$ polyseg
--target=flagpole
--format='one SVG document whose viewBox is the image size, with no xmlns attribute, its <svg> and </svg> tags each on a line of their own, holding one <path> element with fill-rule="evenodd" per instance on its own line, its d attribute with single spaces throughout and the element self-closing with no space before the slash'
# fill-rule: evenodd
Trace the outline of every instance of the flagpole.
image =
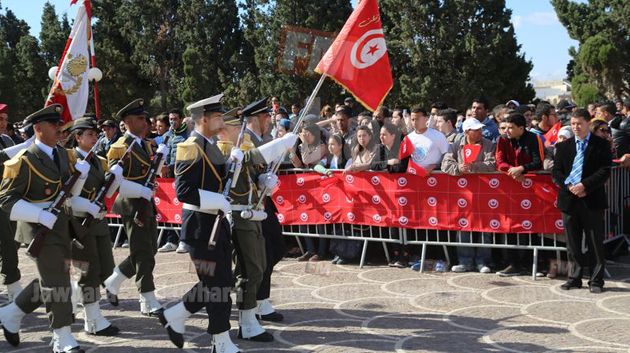
<svg viewBox="0 0 630 353">
<path fill-rule="evenodd" d="M 301 123 L 302 123 L 305 117 L 312 106 L 315 99 L 325 80 L 327 75 L 322 74 L 316 86 L 311 94 L 308 99 L 305 106 L 301 112 L 299 117 L 294 127 L 293 133 L 297 135 L 301 127 Z M 278 170 L 288 151 L 284 151 L 280 158 L 275 162 L 271 164 L 270 172 L 276 174 Z M 254 209 L 259 209 L 263 201 L 268 190 L 267 186 L 265 186 L 262 191 L 260 195 L 261 195 Z"/>
<path fill-rule="evenodd" d="M 95 111 L 96 119 L 100 121 L 100 99 L 99 95 L 98 84 L 96 80 L 93 81 L 94 99 Z M 91 57 L 91 67 L 96 68 L 95 52 L 94 45 L 93 37 L 92 22 L 91 23 L 92 18 L 90 15 L 89 19 L 90 37 L 90 42 L 89 40 L 90 45 Z"/>
</svg>

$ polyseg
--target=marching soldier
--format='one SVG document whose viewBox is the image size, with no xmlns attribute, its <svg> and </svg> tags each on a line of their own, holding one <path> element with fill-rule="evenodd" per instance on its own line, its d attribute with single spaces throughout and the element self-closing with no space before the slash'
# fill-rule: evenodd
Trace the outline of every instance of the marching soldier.
<svg viewBox="0 0 630 353">
<path fill-rule="evenodd" d="M 47 227 L 51 231 L 45 238 L 41 252 L 35 260 L 40 276 L 39 280 L 34 280 L 13 302 L 0 310 L 0 318 L 7 341 L 13 345 L 18 345 L 20 322 L 24 315 L 36 309 L 41 303 L 45 303 L 53 334 L 52 347 L 54 352 L 83 353 L 71 332 L 72 312 L 70 281 L 68 262 L 71 256 L 71 235 L 78 230 L 72 219 L 70 207 L 64 206 L 57 215 L 46 210 L 62 189 L 66 180 L 70 178 L 70 163 L 66 150 L 57 145 L 61 132 L 63 106 L 57 104 L 53 104 L 27 117 L 25 123 L 34 125 L 35 139 L 34 144 L 21 151 L 5 164 L 2 184 L 0 188 L 0 205 L 4 211 L 10 215 L 10 219 L 17 222 L 16 240 L 29 244 L 40 226 Z M 79 194 L 87 177 L 90 165 L 84 161 L 77 161 L 73 167 L 81 174 L 71 190 L 71 194 Z M 34 297 L 26 293 L 41 293 L 41 296 Z"/>
<path fill-rule="evenodd" d="M 257 318 L 264 321 L 279 322 L 284 319 L 283 315 L 275 311 L 274 307 L 269 300 L 270 296 L 271 276 L 275 265 L 283 258 L 286 253 L 286 244 L 282 232 L 282 228 L 277 217 L 277 209 L 269 196 L 265 194 L 264 205 L 267 216 L 262 222 L 262 233 L 265 239 L 266 268 L 263 274 L 263 278 L 257 292 Z M 252 143 L 257 148 L 267 142 L 264 138 L 268 128 L 269 114 L 266 104 L 267 97 L 253 104 L 263 109 L 247 113 L 253 115 L 249 117 L 246 133 L 250 135 Z M 259 176 L 259 184 L 270 183 L 271 186 L 277 182 L 277 177 L 269 173 L 264 173 Z M 260 190 L 264 188 L 264 185 L 259 185 Z"/>
<path fill-rule="evenodd" d="M 242 172 L 238 176 L 235 187 L 230 191 L 230 196 L 233 200 L 232 206 L 234 226 L 232 235 L 236 256 L 236 275 L 239 301 L 239 338 L 263 342 L 273 341 L 273 336 L 265 331 L 256 318 L 257 306 L 257 291 L 262 281 L 266 266 L 265 240 L 262 234 L 261 222 L 266 216 L 265 211 L 252 210 L 258 199 L 257 188 L 255 182 L 261 169 L 256 166 L 263 164 L 268 164 L 280 157 L 282 153 L 291 148 L 297 139 L 296 135 L 289 133 L 281 138 L 268 143 L 256 149 L 248 137 L 244 141 L 239 148 L 250 151 L 244 157 Z M 237 144 L 241 122 L 236 119 L 226 122 L 225 128 L 220 135 L 222 141 L 228 141 Z M 243 109 L 242 115 L 246 117 L 268 112 L 265 99 L 251 104 Z M 262 177 L 272 189 L 275 185 L 272 178 Z"/>
<path fill-rule="evenodd" d="M 177 198 L 183 202 L 181 241 L 188 245 L 191 259 L 195 265 L 199 282 L 184 295 L 181 302 L 165 310 L 159 317 L 162 324 L 166 327 L 171 341 L 181 349 L 184 343 L 185 321 L 189 316 L 205 307 L 209 318 L 207 333 L 212 335 L 212 353 L 234 353 L 239 352 L 238 346 L 234 345 L 229 336 L 231 305 L 230 291 L 233 284 L 230 233 L 230 225 L 224 216 L 214 236 L 215 246 L 210 249 L 209 243 L 215 222 L 219 211 L 226 215 L 231 213 L 230 204 L 222 193 L 227 170 L 224 157 L 217 146 L 215 135 L 224 127 L 223 108 L 220 101 L 224 94 L 220 94 L 192 104 L 187 108 L 190 112 L 195 126 L 190 138 L 178 145 L 175 168 Z M 242 161 L 243 153 L 235 148 L 231 153 L 232 163 Z"/>
<path fill-rule="evenodd" d="M 22 289 L 20 281 L 21 274 L 18 268 L 18 257 L 17 252 L 18 248 L 14 238 L 15 234 L 15 230 L 13 225 L 9 219 L 9 215 L 0 209 L 0 227 L 3 231 L 0 234 L 0 272 L 3 278 L 3 282 L 7 288 L 9 302 L 13 301 Z M 4 134 L 8 123 L 8 106 L 5 104 L 0 104 L 0 176 L 4 171 L 3 163 L 10 159 L 23 149 L 29 147 L 32 143 L 32 138 L 23 143 L 16 145 L 10 137 Z"/>
<path fill-rule="evenodd" d="M 129 243 L 130 255 L 114 269 L 113 273 L 104 283 L 110 303 L 114 306 L 118 306 L 118 295 L 121 284 L 126 280 L 134 276 L 136 277 L 136 285 L 140 294 L 140 307 L 142 315 L 155 316 L 163 309 L 155 296 L 154 289 L 153 271 L 155 264 L 155 255 L 157 251 L 157 223 L 155 217 L 155 206 L 153 202 L 153 190 L 144 185 L 151 173 L 151 148 L 148 142 L 143 141 L 143 137 L 148 130 L 147 113 L 142 99 L 136 99 L 120 110 L 116 117 L 124 123 L 126 130 L 125 134 L 115 143 L 111 147 L 107 155 L 110 166 L 117 164 L 129 146 L 133 145 L 129 159 L 124 161 L 123 174 L 124 178 L 121 182 L 118 195 L 112 209 L 114 213 L 121 215 Z M 157 153 L 164 155 L 168 154 L 168 148 L 162 143 L 158 148 Z"/>
<path fill-rule="evenodd" d="M 71 202 L 73 214 L 81 224 L 89 214 L 93 219 L 88 228 L 84 230 L 86 235 L 82 239 L 83 249 L 74 248 L 72 254 L 73 264 L 82 270 L 82 276 L 78 283 L 80 287 L 78 291 L 84 310 L 84 330 L 89 334 L 100 336 L 116 336 L 120 330 L 104 318 L 100 310 L 99 302 L 100 298 L 100 285 L 113 273 L 114 263 L 108 223 L 104 220 L 105 212 L 93 202 L 98 192 L 105 184 L 106 173 L 108 169 L 106 160 L 93 153 L 92 159 L 87 161 L 90 165 L 89 173 L 80 195 L 74 195 Z M 95 121 L 88 118 L 83 118 L 75 121 L 70 130 L 69 147 L 74 147 L 68 151 L 70 160 L 85 159 L 89 152 L 97 142 L 99 132 Z M 122 177 L 122 169 L 117 165 L 112 168 L 115 176 L 119 182 Z M 116 184 L 115 181 L 107 192 L 112 195 L 115 190 Z"/>
</svg>

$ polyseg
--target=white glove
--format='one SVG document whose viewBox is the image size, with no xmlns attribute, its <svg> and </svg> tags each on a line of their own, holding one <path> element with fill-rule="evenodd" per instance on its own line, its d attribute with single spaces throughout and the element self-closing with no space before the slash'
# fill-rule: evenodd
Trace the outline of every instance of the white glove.
<svg viewBox="0 0 630 353">
<path fill-rule="evenodd" d="M 202 210 L 219 210 L 226 214 L 231 213 L 231 208 L 230 204 L 226 198 L 221 194 L 200 189 L 198 190 L 199 194 L 200 202 L 199 208 Z"/>
<path fill-rule="evenodd" d="M 74 166 L 76 170 L 80 172 L 81 174 L 80 178 L 83 179 L 87 178 L 90 169 L 90 165 L 87 161 L 83 160 L 78 160 L 75 164 Z"/>
<path fill-rule="evenodd" d="M 134 198 L 143 198 L 149 201 L 151 201 L 153 194 L 152 190 L 140 184 L 130 181 L 123 179 L 120 186 L 119 192 L 120 196 L 133 199 Z"/>
<path fill-rule="evenodd" d="M 8 157 L 8 158 L 12 158 L 18 153 L 22 150 L 28 148 L 32 144 L 35 139 L 35 136 L 32 136 L 32 137 L 25 141 L 21 143 L 14 146 L 8 147 L 2 150 Z"/>
<path fill-rule="evenodd" d="M 230 154 L 230 159 L 235 163 L 239 163 L 243 161 L 244 155 L 240 149 L 241 148 L 233 147 Z"/>
<path fill-rule="evenodd" d="M 147 201 L 151 201 L 153 198 L 153 192 L 150 188 L 142 186 L 141 193 L 140 197 L 146 199 Z"/>
<path fill-rule="evenodd" d="M 284 145 L 287 150 L 293 147 L 295 144 L 297 140 L 298 136 L 291 132 L 287 133 L 279 140 L 282 140 Z"/>
<path fill-rule="evenodd" d="M 123 169 L 120 165 L 116 164 L 109 169 L 109 171 L 110 173 L 116 176 L 116 178 L 118 178 L 122 177 L 123 173 Z"/>
<path fill-rule="evenodd" d="M 163 144 L 159 144 L 159 145 L 156 152 L 157 154 L 161 154 L 165 157 L 169 153 L 169 149 L 166 145 L 162 143 Z"/>
<path fill-rule="evenodd" d="M 52 230 L 57 220 L 57 216 L 52 213 L 45 210 L 40 210 L 38 217 L 38 222 L 49 229 Z"/>
<path fill-rule="evenodd" d="M 295 144 L 297 140 L 298 136 L 292 133 L 286 133 L 282 138 L 274 140 L 263 145 L 257 148 L 265 160 L 268 165 L 273 162 L 277 159 L 286 151 L 292 148 Z"/>
<path fill-rule="evenodd" d="M 110 187 L 107 191 L 106 197 L 111 198 L 113 195 L 118 189 L 123 179 L 123 169 L 120 165 L 116 164 L 109 169 L 109 173 L 113 175 L 114 175 L 114 180 Z"/>
<path fill-rule="evenodd" d="M 268 188 L 266 189 L 271 190 L 273 189 L 277 186 L 278 182 L 278 178 L 276 174 L 269 172 L 268 173 L 264 173 L 258 176 L 258 185 L 259 189 L 261 189 Z"/>
<path fill-rule="evenodd" d="M 71 200 L 71 207 L 73 211 L 78 212 L 85 212 L 90 214 L 93 218 L 98 218 L 101 208 L 92 202 L 88 199 L 78 196 L 74 196 Z"/>
</svg>

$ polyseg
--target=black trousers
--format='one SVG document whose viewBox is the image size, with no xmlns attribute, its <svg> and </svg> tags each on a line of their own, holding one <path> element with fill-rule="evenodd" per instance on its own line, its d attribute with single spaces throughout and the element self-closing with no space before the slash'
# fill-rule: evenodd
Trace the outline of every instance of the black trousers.
<svg viewBox="0 0 630 353">
<path fill-rule="evenodd" d="M 191 249 L 189 253 L 194 264 L 199 281 L 184 295 L 182 300 L 187 311 L 194 314 L 205 307 L 209 319 L 207 331 L 210 335 L 230 330 L 230 318 L 232 302 L 230 296 L 230 292 L 233 286 L 232 259 L 231 261 L 232 247 L 229 237 L 230 232 L 228 223 L 223 220 L 216 245 L 213 250 L 208 250 L 208 239 L 186 240 Z"/>
<path fill-rule="evenodd" d="M 3 279 L 3 284 L 8 285 L 18 281 L 21 279 L 21 274 L 18 268 L 18 246 L 14 239 L 15 235 L 15 229 L 7 213 L 0 211 L 0 273 Z"/>
<path fill-rule="evenodd" d="M 584 202 L 578 202 L 569 213 L 562 212 L 563 221 L 567 238 L 567 242 L 569 267 L 569 278 L 574 281 L 581 283 L 581 279 L 585 267 L 590 267 L 590 275 L 589 286 L 596 286 L 601 287 L 605 284 L 603 279 L 605 270 L 605 253 L 603 244 L 605 227 L 604 222 L 604 210 L 589 210 Z M 585 254 L 582 253 L 582 236 L 586 236 L 586 241 L 589 251 Z"/>
<path fill-rule="evenodd" d="M 262 221 L 262 232 L 265 239 L 267 266 L 263 275 L 263 278 L 258 290 L 256 298 L 258 300 L 268 299 L 270 295 L 271 275 L 273 271 L 273 267 L 286 255 L 287 249 L 285 241 L 282 232 L 282 228 L 279 222 L 276 214 L 277 210 L 270 197 L 265 197 L 265 209 L 268 217 Z"/>
</svg>

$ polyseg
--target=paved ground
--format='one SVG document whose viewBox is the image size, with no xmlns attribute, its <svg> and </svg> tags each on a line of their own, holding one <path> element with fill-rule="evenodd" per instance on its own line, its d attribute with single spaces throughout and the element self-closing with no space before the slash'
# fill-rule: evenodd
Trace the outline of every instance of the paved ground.
<svg viewBox="0 0 630 353">
<path fill-rule="evenodd" d="M 546 279 L 533 281 L 528 277 L 501 278 L 495 275 L 469 274 L 420 274 L 411 270 L 380 267 L 337 266 L 324 263 L 313 267 L 287 259 L 279 264 L 273 278 L 272 297 L 274 304 L 287 317 L 283 324 L 265 325 L 275 336 L 275 343 L 257 345 L 234 339 L 247 352 L 546 352 L 630 352 L 630 265 L 619 265 L 609 268 L 615 279 L 608 282 L 606 292 L 599 295 L 590 294 L 586 289 L 563 292 L 558 288 L 562 281 Z M 102 304 L 103 311 L 123 332 L 119 337 L 111 339 L 94 338 L 81 333 L 82 323 L 79 319 L 72 329 L 88 352 L 174 352 L 178 349 L 171 345 L 157 319 L 141 317 L 133 280 L 124 284 L 120 309 L 116 310 L 108 304 Z M 157 295 L 165 303 L 175 300 L 196 281 L 187 255 L 158 254 L 156 272 Z M 22 343 L 17 350 L 1 340 L 0 352 L 48 352 L 49 335 L 45 313 L 42 308 L 23 322 Z M 185 352 L 208 352 L 209 337 L 205 332 L 207 321 L 204 311 L 192 316 L 188 323 Z M 26 279 L 33 278 L 35 270 L 31 260 L 21 258 Z M 232 336 L 236 335 L 236 316 L 234 311 L 232 318 Z M 126 250 L 119 249 L 115 252 L 118 261 L 126 255 Z"/>
</svg>

